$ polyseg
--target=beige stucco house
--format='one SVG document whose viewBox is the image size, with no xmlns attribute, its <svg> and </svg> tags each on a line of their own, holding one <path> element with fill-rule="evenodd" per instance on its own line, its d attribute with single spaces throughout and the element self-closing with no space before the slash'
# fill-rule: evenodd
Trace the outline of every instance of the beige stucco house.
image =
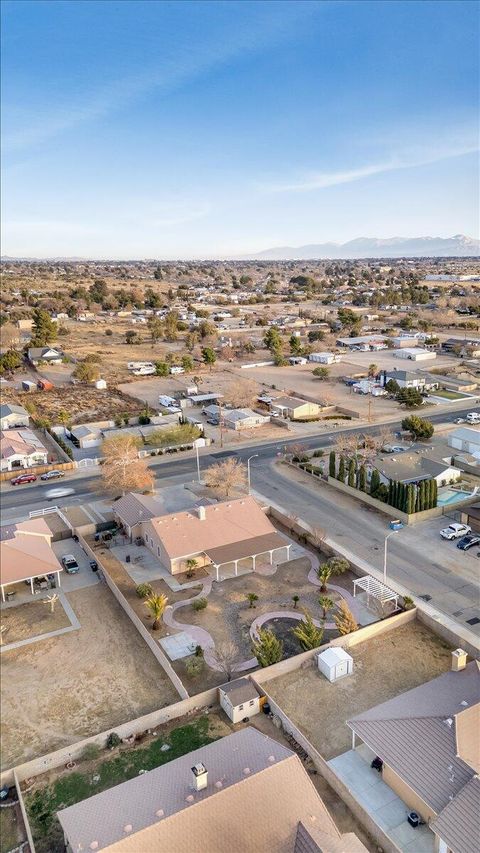
<svg viewBox="0 0 480 853">
<path fill-rule="evenodd" d="M 250 726 L 238 731 L 155 769 L 59 811 L 57 815 L 64 833 L 67 853 L 96 850 L 111 853 L 208 853 L 259 853 L 266 850 L 275 853 L 366 853 L 366 849 L 354 833 L 340 834 L 297 754 Z"/>
<path fill-rule="evenodd" d="M 34 518 L 27 521 L 11 525 L 6 525 L 1 528 L 0 557 L 0 584 L 2 600 L 5 601 L 5 593 L 8 588 L 23 581 L 30 581 L 31 591 L 34 594 L 34 579 L 55 573 L 57 581 L 57 586 L 60 586 L 60 573 L 64 570 L 51 547 L 52 532 L 43 518 Z"/>
<path fill-rule="evenodd" d="M 213 565 L 218 573 L 220 566 L 233 563 L 236 575 L 238 563 L 243 560 L 252 560 L 252 569 L 256 568 L 256 559 L 262 555 L 267 555 L 272 563 L 274 554 L 288 559 L 290 544 L 281 534 L 277 532 L 260 506 L 252 496 L 241 498 L 149 519 L 141 524 L 142 535 L 147 547 L 173 575 L 187 570 L 187 560 L 195 559 L 198 566 Z"/>
<path fill-rule="evenodd" d="M 316 403 L 306 401 L 296 397 L 285 396 L 273 400 L 270 405 L 270 411 L 285 418 L 292 420 L 315 417 L 320 413 L 321 407 Z"/>
</svg>

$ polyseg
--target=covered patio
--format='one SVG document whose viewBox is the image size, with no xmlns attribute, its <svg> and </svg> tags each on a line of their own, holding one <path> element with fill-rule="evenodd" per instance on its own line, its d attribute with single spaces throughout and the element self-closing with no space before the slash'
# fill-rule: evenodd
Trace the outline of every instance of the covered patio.
<svg viewBox="0 0 480 853">
<path fill-rule="evenodd" d="M 285 560 L 289 559 L 291 544 L 280 533 L 273 532 L 235 543 L 206 550 L 205 555 L 211 562 L 216 574 L 216 581 L 220 580 L 220 568 L 232 563 L 234 567 L 234 577 L 238 575 L 239 563 L 246 560 L 252 560 L 250 571 L 255 571 L 257 567 L 257 559 L 268 554 L 270 566 L 273 564 L 274 556 L 283 550 L 286 552 Z"/>
<path fill-rule="evenodd" d="M 55 580 L 57 588 L 61 586 L 60 574 L 64 569 L 56 557 L 49 543 L 40 536 L 32 536 L 9 541 L 9 547 L 2 548 L 0 571 L 0 582 L 2 602 L 13 598 L 16 593 L 14 586 L 26 581 L 30 583 L 31 596 L 40 590 L 49 588 L 49 578 Z M 34 583 L 42 578 L 40 583 Z M 27 551 L 25 545 L 29 546 Z"/>
</svg>

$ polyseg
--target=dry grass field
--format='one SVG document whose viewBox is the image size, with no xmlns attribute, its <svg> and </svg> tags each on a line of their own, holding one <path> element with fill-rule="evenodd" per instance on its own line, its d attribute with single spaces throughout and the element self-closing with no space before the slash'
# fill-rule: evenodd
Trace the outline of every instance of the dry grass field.
<svg viewBox="0 0 480 853">
<path fill-rule="evenodd" d="M 178 696 L 164 672 L 106 586 L 97 585 L 69 593 L 68 599 L 81 624 L 82 629 L 2 653 L 2 767 L 6 768 L 67 745 L 177 701 Z"/>
<path fill-rule="evenodd" d="M 57 601 L 52 614 L 50 605 L 43 603 L 44 597 L 35 597 L 31 602 L 13 607 L 2 608 L 1 615 L 2 626 L 6 629 L 1 637 L 5 645 L 28 639 L 70 626 L 70 622 L 62 606 L 61 601 Z"/>
</svg>

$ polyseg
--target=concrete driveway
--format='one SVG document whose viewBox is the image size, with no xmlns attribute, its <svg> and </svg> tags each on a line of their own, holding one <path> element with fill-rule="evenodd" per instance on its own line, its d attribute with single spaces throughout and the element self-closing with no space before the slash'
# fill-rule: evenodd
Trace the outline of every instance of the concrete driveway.
<svg viewBox="0 0 480 853">
<path fill-rule="evenodd" d="M 90 569 L 89 559 L 78 543 L 71 538 L 60 541 L 52 543 L 52 549 L 61 563 L 61 557 L 68 554 L 72 554 L 77 561 L 80 568 L 79 572 L 75 574 L 68 574 L 65 570 L 60 574 L 61 587 L 64 593 L 68 593 L 80 589 L 99 583 L 98 575 Z"/>
</svg>

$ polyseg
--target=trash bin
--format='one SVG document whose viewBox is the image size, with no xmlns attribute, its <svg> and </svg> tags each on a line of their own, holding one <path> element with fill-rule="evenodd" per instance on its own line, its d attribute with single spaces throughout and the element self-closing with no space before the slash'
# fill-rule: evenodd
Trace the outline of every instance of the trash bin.
<svg viewBox="0 0 480 853">
<path fill-rule="evenodd" d="M 126 563 L 130 563 L 131 562 L 131 558 L 130 555 L 126 555 L 125 560 Z"/>
</svg>

